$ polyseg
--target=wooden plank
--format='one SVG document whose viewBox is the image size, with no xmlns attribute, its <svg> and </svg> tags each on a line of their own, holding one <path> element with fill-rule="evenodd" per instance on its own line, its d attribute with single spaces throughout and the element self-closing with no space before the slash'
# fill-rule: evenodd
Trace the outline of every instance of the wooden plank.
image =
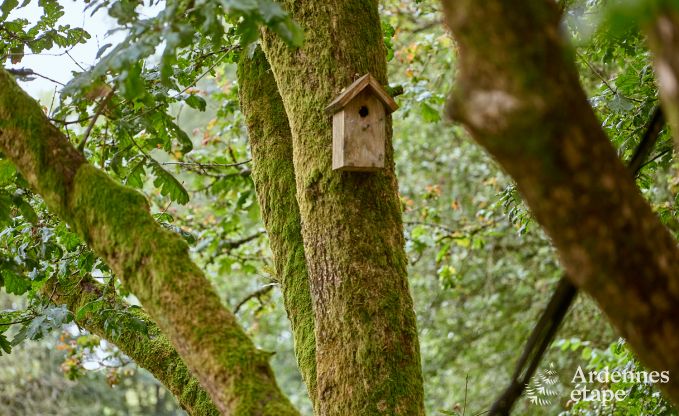
<svg viewBox="0 0 679 416">
<path fill-rule="evenodd" d="M 344 111 L 339 111 L 333 115 L 333 127 L 332 166 L 333 170 L 340 169 L 344 166 Z"/>
<path fill-rule="evenodd" d="M 334 114 L 342 109 L 358 95 L 367 88 L 375 94 L 383 104 L 387 112 L 390 113 L 398 109 L 398 105 L 394 100 L 373 76 L 368 73 L 357 80 L 349 86 L 325 108 L 325 112 L 330 115 Z"/>
<path fill-rule="evenodd" d="M 338 169 L 350 171 L 375 171 L 384 168 L 386 124 L 386 110 L 380 99 L 369 90 L 365 90 L 349 102 L 343 111 L 335 114 L 333 121 L 333 169 Z M 341 153 L 341 161 L 339 155 L 335 158 L 335 153 Z"/>
</svg>

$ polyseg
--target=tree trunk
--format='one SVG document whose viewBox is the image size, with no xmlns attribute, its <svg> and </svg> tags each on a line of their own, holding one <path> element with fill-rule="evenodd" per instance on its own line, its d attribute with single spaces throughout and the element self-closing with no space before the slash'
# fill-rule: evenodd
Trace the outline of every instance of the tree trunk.
<svg viewBox="0 0 679 416">
<path fill-rule="evenodd" d="M 570 278 L 594 298 L 635 351 L 642 362 L 654 369 L 679 374 L 679 320 L 679 255 L 675 241 L 654 215 L 604 133 L 580 86 L 571 51 L 560 33 L 558 8 L 554 2 L 545 0 L 517 3 L 509 0 L 443 0 L 445 16 L 459 47 L 458 78 L 448 109 L 450 116 L 464 123 L 476 140 L 488 150 L 514 179 L 537 220 L 552 238 Z M 670 383 L 659 385 L 675 403 L 679 403 L 679 378 L 671 377 Z"/>
<path fill-rule="evenodd" d="M 224 308 L 205 276 L 190 259 L 187 246 L 180 236 L 162 228 L 149 213 L 148 204 L 142 195 L 113 181 L 104 173 L 91 166 L 58 129 L 51 125 L 37 103 L 22 91 L 7 72 L 0 68 L 0 148 L 15 165 L 36 192 L 42 196 L 48 208 L 64 219 L 109 266 L 139 300 L 210 395 L 221 412 L 230 415 L 296 415 L 296 411 L 278 389 L 269 366 L 267 353 L 257 350 L 230 312 Z"/>
<path fill-rule="evenodd" d="M 315 318 L 317 399 L 314 412 L 319 415 L 364 415 L 368 414 L 423 415 L 423 390 L 415 316 L 408 286 L 401 213 L 391 145 L 391 119 L 387 120 L 387 150 L 384 170 L 373 173 L 340 172 L 331 170 L 332 129 L 331 119 L 323 110 L 343 89 L 367 71 L 386 85 L 386 54 L 376 0 L 332 0 L 324 2 L 288 0 L 283 3 L 296 21 L 305 29 L 306 39 L 303 48 L 292 50 L 273 34 L 264 33 L 263 47 L 271 65 L 290 124 L 293 142 L 293 158 L 296 180 L 296 195 L 301 217 L 303 241 Z"/>
<path fill-rule="evenodd" d="M 275 81 L 263 52 L 258 48 L 252 58 L 243 52 L 239 62 L 238 74 L 241 109 L 246 119 L 253 162 L 253 178 L 263 218 L 272 249 L 277 278 L 282 290 L 286 311 L 292 327 L 295 351 L 299 368 L 306 384 L 310 398 L 314 403 L 316 396 L 316 364 L 313 311 L 301 232 L 299 209 L 295 197 L 295 176 L 292 158 L 292 138 L 288 121 Z"/>
</svg>

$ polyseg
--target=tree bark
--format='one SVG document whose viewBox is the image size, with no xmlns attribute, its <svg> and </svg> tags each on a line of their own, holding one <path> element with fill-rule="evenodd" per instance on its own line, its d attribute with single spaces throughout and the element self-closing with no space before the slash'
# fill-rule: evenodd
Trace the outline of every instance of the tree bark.
<svg viewBox="0 0 679 416">
<path fill-rule="evenodd" d="M 595 299 L 644 364 L 654 369 L 679 374 L 679 322 L 675 319 L 679 312 L 679 253 L 674 239 L 660 223 L 642 196 L 605 135 L 580 86 L 571 51 L 560 31 L 558 8 L 554 2 L 545 0 L 517 3 L 509 0 L 443 0 L 443 10 L 459 47 L 458 78 L 448 106 L 448 114 L 465 125 L 477 141 L 487 149 L 514 179 L 537 220 L 551 237 L 570 278 Z M 669 383 L 659 385 L 675 403 L 679 403 L 679 377 L 672 377 Z"/>
<path fill-rule="evenodd" d="M 316 352 L 314 332 L 314 318 L 306 264 L 304 256 L 299 209 L 295 196 L 295 175 L 292 158 L 292 138 L 286 113 L 272 73 L 262 50 L 258 48 L 251 59 L 246 53 L 242 53 L 238 67 L 238 75 L 241 109 L 246 119 L 253 162 L 253 178 L 262 215 L 269 238 L 277 277 L 282 290 L 287 314 L 291 323 L 298 366 L 307 387 L 312 403 L 316 400 Z"/>
<path fill-rule="evenodd" d="M 159 226 L 150 214 L 147 202 L 141 194 L 116 183 L 104 173 L 89 165 L 58 129 L 51 125 L 37 103 L 22 91 L 6 71 L 0 69 L 0 148 L 15 165 L 36 192 L 42 196 L 47 206 L 69 224 L 98 255 L 104 259 L 114 272 L 138 298 L 213 399 L 214 403 L 224 415 L 294 415 L 298 413 L 278 389 L 268 362 L 268 353 L 257 350 L 230 312 L 224 307 L 204 275 L 190 259 L 186 243 L 177 235 Z"/>
<path fill-rule="evenodd" d="M 387 120 L 387 147 L 384 170 L 374 173 L 338 172 L 331 169 L 332 130 L 331 119 L 323 110 L 341 91 L 358 77 L 368 72 L 386 85 L 386 54 L 376 0 L 332 0 L 324 2 L 287 0 L 282 2 L 292 16 L 305 29 L 306 39 L 303 48 L 292 50 L 273 34 L 264 33 L 263 47 L 272 69 L 289 120 L 293 143 L 293 158 L 296 180 L 296 195 L 301 217 L 303 241 L 315 318 L 317 396 L 315 413 L 319 415 L 423 415 L 423 390 L 415 316 L 408 287 L 401 214 L 391 143 L 391 119 Z"/>
<path fill-rule="evenodd" d="M 656 11 L 657 15 L 647 29 L 649 43 L 654 55 L 654 66 L 663 107 L 674 136 L 675 149 L 679 149 L 679 9 L 667 6 Z"/>
<path fill-rule="evenodd" d="M 122 352 L 134 360 L 136 364 L 148 371 L 173 394 L 183 409 L 191 415 L 210 416 L 218 416 L 219 412 L 207 393 L 201 386 L 199 382 L 191 373 L 169 341 L 146 313 L 141 310 L 128 309 L 134 316 L 147 324 L 148 336 L 136 330 L 121 325 L 116 336 L 112 337 L 104 328 L 104 318 L 103 314 L 88 313 L 81 319 L 77 319 L 78 325 L 116 345 Z M 100 298 L 104 290 L 103 286 L 87 276 L 72 285 L 50 280 L 43 289 L 43 293 L 51 295 L 51 300 L 56 304 L 65 304 L 69 310 L 75 314 L 83 306 Z M 127 305 L 117 304 L 114 308 L 121 309 Z"/>
</svg>

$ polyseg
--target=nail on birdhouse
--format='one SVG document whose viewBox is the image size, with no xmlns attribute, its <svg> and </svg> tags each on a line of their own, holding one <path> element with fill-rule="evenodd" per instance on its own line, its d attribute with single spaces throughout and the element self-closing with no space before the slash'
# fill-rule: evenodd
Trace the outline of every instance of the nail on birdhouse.
<svg viewBox="0 0 679 416">
<path fill-rule="evenodd" d="M 357 80 L 348 87 L 325 108 L 326 113 L 333 116 L 333 145 L 332 164 L 333 170 L 358 171 L 377 171 L 384 167 L 385 159 L 386 133 L 386 115 L 396 110 L 398 106 L 394 100 L 372 75 L 367 74 Z"/>
</svg>

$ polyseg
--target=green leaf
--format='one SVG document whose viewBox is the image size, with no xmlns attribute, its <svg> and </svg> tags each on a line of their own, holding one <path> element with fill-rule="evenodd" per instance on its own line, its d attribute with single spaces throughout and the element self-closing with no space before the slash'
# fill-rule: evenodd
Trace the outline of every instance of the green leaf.
<svg viewBox="0 0 679 416">
<path fill-rule="evenodd" d="M 6 292 L 10 294 L 21 295 L 27 292 L 31 287 L 31 282 L 27 279 L 17 274 L 10 270 L 2 270 L 2 275 Z"/>
<path fill-rule="evenodd" d="M 33 208 L 23 197 L 23 192 L 16 192 L 13 197 L 13 202 L 15 206 L 19 209 L 25 219 L 34 225 L 38 223 L 39 219 L 37 214 Z"/>
<path fill-rule="evenodd" d="M 153 161 L 151 167 L 156 177 L 153 184 L 160 189 L 162 195 L 168 197 L 173 201 L 183 205 L 189 201 L 189 194 L 180 182 L 175 177 L 160 166 L 159 162 Z"/>
<path fill-rule="evenodd" d="M 6 354 L 10 354 L 12 349 L 11 344 L 4 334 L 0 333 L 0 355 L 1 357 L 3 350 Z"/>
<path fill-rule="evenodd" d="M 193 108 L 198 110 L 201 111 L 205 111 L 206 109 L 206 100 L 201 97 L 197 95 L 190 95 L 189 97 L 185 99 L 186 104 Z"/>
<path fill-rule="evenodd" d="M 0 5 L 0 10 L 2 14 L 0 17 L 0 21 L 4 21 L 11 11 L 19 5 L 19 1 L 17 0 L 3 0 L 1 7 Z"/>
<path fill-rule="evenodd" d="M 99 59 L 107 49 L 111 47 L 113 45 L 110 43 L 106 43 L 108 44 L 103 45 L 98 51 L 95 57 L 95 59 Z"/>
<path fill-rule="evenodd" d="M 76 234 L 69 231 L 64 228 L 64 231 L 59 233 L 58 236 L 59 241 L 64 247 L 68 251 L 72 251 L 76 249 L 81 243 L 80 239 Z"/>
<path fill-rule="evenodd" d="M 83 320 L 88 314 L 96 312 L 101 309 L 104 304 L 103 299 L 99 298 L 84 305 L 76 311 L 75 318 L 78 322 L 79 321 Z"/>
<path fill-rule="evenodd" d="M 132 168 L 126 178 L 126 184 L 135 188 L 139 189 L 143 187 L 143 182 L 142 177 L 145 173 L 144 167 L 145 159 L 141 159 Z"/>
<path fill-rule="evenodd" d="M 16 173 L 16 169 L 13 163 L 8 160 L 4 159 L 0 161 L 0 186 L 5 186 L 13 182 Z"/>
<path fill-rule="evenodd" d="M 137 317 L 132 315 L 129 320 L 129 324 L 131 328 L 135 331 L 143 334 L 148 336 L 148 327 L 147 323 L 143 320 Z"/>
<path fill-rule="evenodd" d="M 10 225 L 12 220 L 11 215 L 12 197 L 6 192 L 0 189 L 0 225 Z"/>
<path fill-rule="evenodd" d="M 441 120 L 440 111 L 434 108 L 426 102 L 422 102 L 420 105 L 420 111 L 423 118 L 427 123 L 437 122 Z"/>
<path fill-rule="evenodd" d="M 285 20 L 277 23 L 272 26 L 273 31 L 280 35 L 286 42 L 289 46 L 294 47 L 302 47 L 304 40 L 304 32 L 300 25 L 293 21 L 289 19 L 285 19 Z"/>
<path fill-rule="evenodd" d="M 181 152 L 184 154 L 189 153 L 193 148 L 193 144 L 189 136 L 174 122 L 170 121 L 169 124 L 170 129 L 174 134 L 177 139 L 181 145 Z"/>
</svg>

